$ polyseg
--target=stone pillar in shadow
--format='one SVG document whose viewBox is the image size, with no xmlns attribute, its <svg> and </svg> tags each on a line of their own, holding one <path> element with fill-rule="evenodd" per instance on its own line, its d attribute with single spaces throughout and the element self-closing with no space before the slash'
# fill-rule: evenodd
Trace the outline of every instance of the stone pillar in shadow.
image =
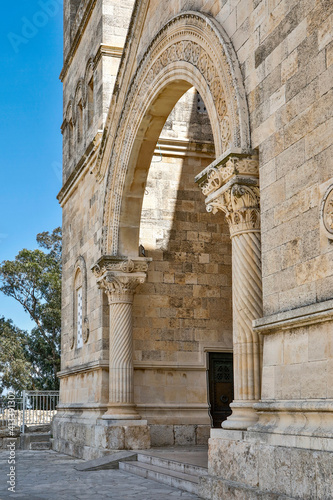
<svg viewBox="0 0 333 500">
<path fill-rule="evenodd" d="M 233 334 L 235 399 L 231 405 L 232 415 L 222 424 L 222 428 L 244 430 L 257 422 L 257 415 L 253 405 L 259 401 L 261 394 L 261 369 L 262 347 L 259 335 L 253 330 L 252 321 L 262 316 L 262 289 L 261 254 L 259 174 L 258 157 L 241 154 L 230 154 L 215 162 L 202 172 L 196 179 L 206 197 L 206 205 L 209 212 L 215 213 L 220 210 L 224 212 L 229 225 L 232 242 L 232 278 L 233 300 Z"/>
</svg>

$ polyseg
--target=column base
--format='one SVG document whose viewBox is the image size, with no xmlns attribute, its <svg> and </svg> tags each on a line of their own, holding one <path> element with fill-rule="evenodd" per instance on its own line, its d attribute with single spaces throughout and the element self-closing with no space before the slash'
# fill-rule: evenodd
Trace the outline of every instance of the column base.
<svg viewBox="0 0 333 500">
<path fill-rule="evenodd" d="M 132 404 L 114 404 L 112 403 L 108 405 L 107 411 L 102 417 L 102 419 L 107 420 L 140 420 L 141 418 L 136 409 L 136 405 Z"/>
<path fill-rule="evenodd" d="M 254 400 L 252 401 L 235 401 L 229 405 L 232 410 L 232 415 L 226 420 L 222 423 L 222 428 L 230 430 L 247 430 L 247 428 L 255 424 L 258 420 L 258 415 L 256 411 L 252 406 L 259 401 Z"/>
</svg>

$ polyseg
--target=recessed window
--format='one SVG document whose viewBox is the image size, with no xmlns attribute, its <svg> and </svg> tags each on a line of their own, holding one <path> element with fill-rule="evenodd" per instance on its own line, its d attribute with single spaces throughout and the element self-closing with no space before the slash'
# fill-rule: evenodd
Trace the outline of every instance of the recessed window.
<svg viewBox="0 0 333 500">
<path fill-rule="evenodd" d="M 70 122 L 68 124 L 68 159 L 71 159 L 73 155 L 74 145 L 74 132 L 73 123 L 71 119 Z"/>
<path fill-rule="evenodd" d="M 81 348 L 83 345 L 83 337 L 82 333 L 83 319 L 83 310 L 82 291 L 82 287 L 81 287 L 76 290 L 77 320 L 77 348 Z"/>
<path fill-rule="evenodd" d="M 80 100 L 80 102 L 78 104 L 78 114 L 77 118 L 78 122 L 78 143 L 81 143 L 83 138 L 83 107 L 82 100 Z"/>
<path fill-rule="evenodd" d="M 92 77 L 88 84 L 88 128 L 92 126 L 94 117 L 94 86 L 93 79 Z"/>
</svg>

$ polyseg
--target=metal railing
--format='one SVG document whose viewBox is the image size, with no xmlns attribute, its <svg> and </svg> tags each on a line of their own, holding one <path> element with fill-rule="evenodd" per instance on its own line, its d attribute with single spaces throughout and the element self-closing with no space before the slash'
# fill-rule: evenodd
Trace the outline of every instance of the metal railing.
<svg viewBox="0 0 333 500">
<path fill-rule="evenodd" d="M 59 391 L 22 391 L 22 398 L 12 397 L 0 402 L 0 426 L 6 426 L 9 422 L 15 426 L 21 427 L 23 435 L 25 425 L 33 425 L 50 424 L 56 412 L 56 408 L 59 401 Z"/>
</svg>

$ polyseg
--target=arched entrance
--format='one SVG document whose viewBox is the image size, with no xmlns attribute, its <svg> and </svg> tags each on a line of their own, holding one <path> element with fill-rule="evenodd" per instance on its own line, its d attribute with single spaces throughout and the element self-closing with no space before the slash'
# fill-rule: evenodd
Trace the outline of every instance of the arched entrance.
<svg viewBox="0 0 333 500">
<path fill-rule="evenodd" d="M 215 20 L 196 12 L 188 12 L 171 19 L 155 38 L 144 55 L 128 90 L 125 103 L 116 132 L 111 158 L 103 161 L 110 162 L 106 179 L 103 228 L 104 234 L 104 253 L 108 255 L 137 255 L 138 227 L 138 204 L 142 200 L 147 173 L 156 143 L 167 117 L 181 96 L 191 87 L 195 87 L 200 94 L 206 106 L 212 127 L 217 158 L 229 149 L 235 149 L 241 152 L 247 152 L 250 145 L 250 135 L 246 99 L 240 71 L 234 51 L 224 32 Z"/>
<path fill-rule="evenodd" d="M 259 349 L 258 339 L 253 337 L 251 321 L 258 316 L 258 301 L 252 308 L 251 297 L 254 281 L 256 286 L 255 293 L 260 297 L 260 259 L 257 254 L 259 231 L 257 216 L 259 202 L 251 193 L 258 180 L 256 160 L 250 158 L 250 135 L 245 93 L 235 54 L 224 32 L 214 20 L 196 12 L 187 12 L 172 19 L 154 39 L 142 59 L 128 89 L 118 124 L 113 130 L 112 148 L 105 147 L 105 151 L 111 151 L 110 156 L 105 154 L 103 161 L 108 167 L 105 183 L 105 195 L 103 219 L 103 255 L 94 269 L 99 284 L 108 294 L 110 309 L 110 400 L 108 412 L 103 418 L 118 419 L 139 419 L 133 399 L 132 305 L 134 291 L 139 284 L 144 282 L 148 264 L 146 259 L 138 256 L 140 217 L 148 171 L 158 138 L 166 120 L 175 104 L 188 89 L 194 86 L 203 98 L 211 123 L 217 160 L 199 177 L 204 193 L 209 193 L 208 208 L 213 211 L 219 209 L 227 213 L 233 239 L 233 277 L 241 260 L 245 259 L 241 280 L 236 280 L 243 293 L 234 290 L 234 346 L 236 350 L 236 399 L 243 400 L 232 428 L 244 428 L 256 419 L 253 415 L 253 403 L 258 399 Z M 229 161 L 234 161 L 226 183 L 220 177 L 220 170 L 230 171 Z M 243 249 L 250 241 L 250 251 L 244 253 Z M 239 177 L 238 172 L 244 173 L 245 181 Z M 215 190 L 219 191 L 213 201 L 212 194 Z M 231 199 L 225 200 L 230 190 Z"/>
</svg>

